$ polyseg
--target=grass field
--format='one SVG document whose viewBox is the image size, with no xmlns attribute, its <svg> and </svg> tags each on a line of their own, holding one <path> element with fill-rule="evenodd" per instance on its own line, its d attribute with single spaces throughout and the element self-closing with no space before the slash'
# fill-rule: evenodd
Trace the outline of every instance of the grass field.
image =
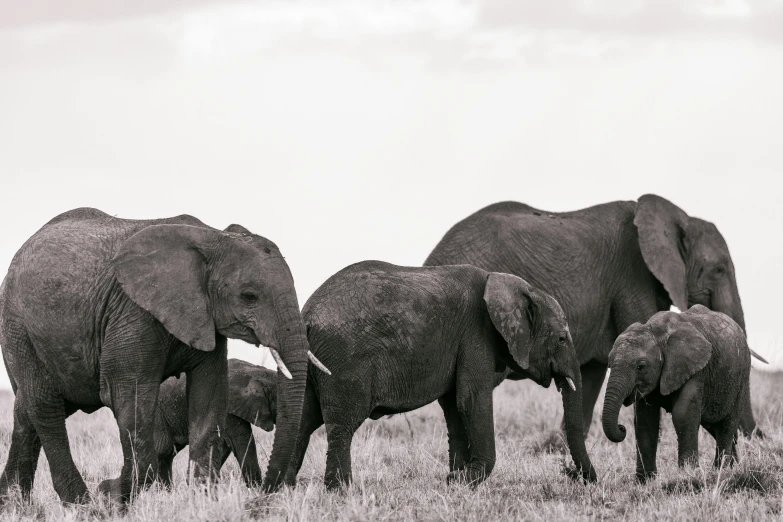
<svg viewBox="0 0 783 522">
<path fill-rule="evenodd" d="M 781 518 L 783 507 L 783 373 L 752 372 L 752 393 L 757 419 L 769 437 L 763 441 L 740 441 L 741 463 L 733 469 L 716 471 L 711 468 L 715 442 L 702 430 L 700 441 L 701 467 L 680 471 L 676 465 L 676 441 L 669 414 L 664 415 L 658 457 L 659 479 L 641 487 L 633 478 L 635 463 L 631 408 L 624 408 L 621 417 L 630 434 L 622 444 L 609 443 L 601 431 L 599 415 L 595 414 L 587 445 L 600 477 L 598 483 L 586 486 L 573 482 L 562 474 L 564 455 L 550 451 L 563 412 L 555 388 L 543 389 L 529 382 L 505 382 L 495 392 L 495 420 L 498 454 L 497 465 L 491 477 L 475 490 L 464 486 L 446 486 L 447 450 L 445 423 L 437 403 L 404 415 L 364 423 L 353 441 L 354 484 L 347 492 L 327 493 L 321 483 L 325 462 L 326 441 L 323 427 L 313 436 L 297 487 L 251 501 L 256 495 L 243 486 L 233 457 L 224 468 L 221 483 L 211 490 L 186 486 L 187 456 L 181 454 L 175 461 L 175 488 L 170 492 L 155 487 L 142 493 L 126 513 L 117 513 L 101 501 L 86 506 L 67 507 L 60 504 L 53 489 L 46 460 L 42 454 L 31 503 L 13 499 L 0 511 L 0 520 L 163 520 L 167 521 L 270 520 L 532 520 L 756 520 Z M 122 461 L 117 429 L 110 411 L 104 409 L 91 415 L 78 414 L 67 420 L 73 456 L 89 488 L 94 492 L 100 479 L 117 476 Z M 5 463 L 12 426 L 12 394 L 0 394 L 0 462 Z M 259 457 L 264 466 L 272 444 L 272 435 L 256 429 Z"/>
</svg>

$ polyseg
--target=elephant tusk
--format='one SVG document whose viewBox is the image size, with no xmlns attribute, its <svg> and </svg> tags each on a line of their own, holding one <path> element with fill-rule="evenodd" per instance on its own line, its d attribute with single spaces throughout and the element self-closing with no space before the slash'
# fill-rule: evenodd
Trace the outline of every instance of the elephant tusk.
<svg viewBox="0 0 783 522">
<path fill-rule="evenodd" d="M 291 374 L 285 365 L 279 353 L 274 349 L 270 347 L 270 351 L 279 369 L 287 379 L 293 379 Z"/>
<path fill-rule="evenodd" d="M 769 364 L 769 362 L 764 358 L 754 351 L 755 350 L 750 349 L 750 352 L 752 356 L 764 363 Z"/>
<path fill-rule="evenodd" d="M 566 377 L 566 380 L 568 384 L 572 391 L 576 392 L 576 388 L 575 385 L 573 381 L 570 377 Z"/>
<path fill-rule="evenodd" d="M 328 375 L 332 375 L 329 369 L 319 360 L 317 358 L 312 352 L 308 350 L 307 355 L 311 362 L 319 369 Z"/>
</svg>

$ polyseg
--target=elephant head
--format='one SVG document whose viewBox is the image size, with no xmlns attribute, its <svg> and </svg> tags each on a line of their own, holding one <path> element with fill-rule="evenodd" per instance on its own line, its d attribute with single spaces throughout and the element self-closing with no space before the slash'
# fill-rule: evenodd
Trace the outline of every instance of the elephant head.
<svg viewBox="0 0 783 522">
<path fill-rule="evenodd" d="M 178 224 L 162 224 L 147 227 L 134 234 L 121 245 L 113 260 L 115 274 L 125 293 L 135 302 L 162 323 L 169 333 L 194 349 L 210 351 L 216 347 L 216 334 L 269 347 L 279 366 L 277 430 L 267 472 L 266 487 L 276 488 L 287 468 L 299 428 L 306 380 L 309 347 L 291 272 L 275 243 L 235 225 L 224 231 L 203 227 Z"/>
<path fill-rule="evenodd" d="M 274 429 L 276 418 L 276 407 L 277 385 L 275 372 L 264 367 L 255 365 L 239 359 L 229 359 L 228 363 L 229 379 L 229 396 L 228 413 L 243 419 L 268 432 Z"/>
<path fill-rule="evenodd" d="M 508 346 L 507 364 L 511 367 L 520 369 L 533 380 L 546 388 L 554 377 L 558 389 L 562 390 L 566 433 L 568 444 L 573 458 L 586 480 L 595 480 L 595 473 L 584 445 L 584 429 L 581 410 L 582 406 L 582 389 L 580 367 L 565 315 L 558 302 L 548 294 L 533 287 L 524 280 L 514 275 L 492 272 L 487 279 L 484 297 L 491 322 L 503 338 Z"/>
<path fill-rule="evenodd" d="M 683 312 L 695 304 L 701 304 L 713 310 L 725 313 L 745 330 L 744 314 L 737 286 L 734 266 L 725 240 L 713 223 L 689 216 L 678 207 L 662 197 L 654 195 L 645 195 L 638 199 L 634 221 L 637 228 L 640 248 L 646 265 L 664 287 L 672 303 Z"/>
<path fill-rule="evenodd" d="M 706 366 L 712 356 L 712 345 L 693 325 L 678 314 L 671 312 L 659 312 L 645 324 L 635 323 L 617 338 L 609 355 L 610 376 L 607 386 L 602 416 L 603 429 L 607 437 L 614 442 L 622 442 L 626 434 L 625 426 L 617 424 L 621 405 L 629 405 L 658 388 L 662 396 L 668 395 L 682 387 L 687 380 Z"/>
</svg>

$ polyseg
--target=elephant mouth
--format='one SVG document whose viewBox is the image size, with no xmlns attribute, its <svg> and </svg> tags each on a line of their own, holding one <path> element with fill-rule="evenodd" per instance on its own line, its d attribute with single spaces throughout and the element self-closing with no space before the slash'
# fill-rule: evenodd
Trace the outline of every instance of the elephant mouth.
<svg viewBox="0 0 783 522">
<path fill-rule="evenodd" d="M 556 387 L 559 392 L 566 388 L 570 388 L 572 391 L 576 391 L 576 387 L 572 376 L 567 373 L 558 371 L 556 364 L 553 360 L 549 368 L 549 380 L 554 379 Z"/>
<path fill-rule="evenodd" d="M 710 290 L 706 289 L 695 292 L 688 294 L 688 306 L 689 308 L 697 304 L 705 306 L 708 308 L 712 309 L 711 297 L 712 295 Z M 686 310 L 682 310 L 683 312 Z"/>
<path fill-rule="evenodd" d="M 639 398 L 643 396 L 643 395 L 636 385 L 632 390 L 630 394 L 624 399 L 623 404 L 625 406 L 630 406 L 636 402 Z"/>
</svg>

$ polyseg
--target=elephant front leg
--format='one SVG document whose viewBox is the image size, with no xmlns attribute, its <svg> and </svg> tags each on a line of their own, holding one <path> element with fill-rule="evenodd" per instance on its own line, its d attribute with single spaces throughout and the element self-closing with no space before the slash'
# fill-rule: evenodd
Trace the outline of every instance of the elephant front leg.
<svg viewBox="0 0 783 522">
<path fill-rule="evenodd" d="M 440 398 L 438 401 L 443 411 L 447 425 L 449 451 L 449 471 L 462 470 L 470 460 L 470 446 L 468 440 L 468 435 L 460 413 L 457 407 L 456 396 L 456 390 L 450 390 L 447 394 Z"/>
<path fill-rule="evenodd" d="M 99 486 L 99 492 L 106 494 L 114 501 L 123 504 L 129 501 L 133 495 L 137 494 L 138 487 L 146 487 L 158 478 L 159 460 L 154 444 L 154 420 L 160 383 L 156 380 L 152 382 L 124 381 L 110 383 L 112 407 L 118 425 L 124 460 L 120 478 L 102 481 Z"/>
<path fill-rule="evenodd" d="M 224 336 L 216 335 L 216 349 L 187 374 L 188 420 L 188 437 L 190 448 L 190 459 L 195 466 L 194 479 L 201 480 L 205 478 L 212 480 L 218 479 L 221 464 L 221 458 L 224 441 L 228 391 L 227 364 L 227 340 Z"/>
<path fill-rule="evenodd" d="M 679 390 L 678 395 L 674 400 L 672 411 L 672 419 L 678 441 L 678 464 L 681 468 L 688 464 L 698 465 L 698 435 L 701 422 L 702 388 L 702 383 L 695 379 L 691 379 Z"/>
<path fill-rule="evenodd" d="M 470 451 L 470 458 L 462 469 L 451 471 L 447 478 L 447 483 L 456 482 L 465 483 L 475 487 L 486 479 L 493 470 L 496 458 L 493 411 L 492 389 L 477 390 L 472 396 L 469 387 L 461 395 L 461 390 L 457 390 L 457 406 L 466 430 Z"/>
<path fill-rule="evenodd" d="M 580 367 L 582 386 L 582 408 L 584 437 L 587 438 L 591 426 L 595 405 L 603 385 L 607 370 L 607 364 L 591 361 Z"/>
<path fill-rule="evenodd" d="M 660 407 L 648 403 L 643 398 L 634 404 L 635 411 L 634 426 L 636 437 L 637 452 L 636 473 L 637 480 L 642 483 L 655 476 L 657 472 L 656 461 L 658 443 L 659 439 L 660 417 Z"/>
</svg>

